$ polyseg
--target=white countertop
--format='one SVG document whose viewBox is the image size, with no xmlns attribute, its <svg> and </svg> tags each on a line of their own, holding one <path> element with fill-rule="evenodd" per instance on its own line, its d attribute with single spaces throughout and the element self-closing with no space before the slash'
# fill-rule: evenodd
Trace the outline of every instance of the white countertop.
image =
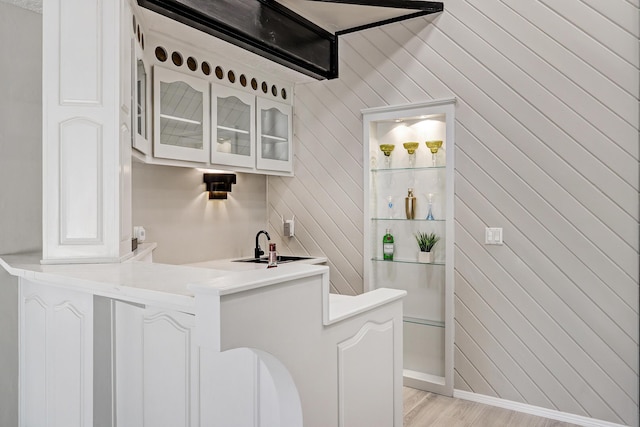
<svg viewBox="0 0 640 427">
<path fill-rule="evenodd" d="M 200 290 L 209 288 L 214 292 L 225 294 L 242 291 L 250 287 L 265 286 L 294 276 L 318 274 L 318 270 L 328 268 L 308 265 L 327 261 L 323 258 L 315 258 L 306 262 L 292 262 L 267 270 L 266 265 L 226 260 L 220 260 L 201 262 L 190 265 L 174 265 L 136 261 L 135 257 L 129 261 L 121 263 L 89 264 L 40 264 L 41 253 L 0 255 L 0 265 L 12 275 L 51 284 L 65 288 L 92 292 L 96 295 L 147 304 L 157 304 L 165 307 L 189 312 L 193 310 L 194 302 L 192 286 L 197 285 Z"/>
<path fill-rule="evenodd" d="M 267 264 L 263 263 L 241 262 L 237 262 L 237 260 L 250 259 L 246 257 L 241 258 L 236 258 L 204 261 L 200 262 L 185 264 L 185 266 L 214 269 L 229 271 L 238 271 L 261 270 L 267 269 Z M 293 264 L 323 264 L 327 262 L 327 258 L 323 257 L 309 257 L 311 258 L 298 261 L 279 264 L 278 266 L 285 266 Z"/>
<path fill-rule="evenodd" d="M 271 285 L 294 279 L 328 272 L 328 266 L 313 265 L 326 263 L 326 258 L 316 257 L 305 260 L 280 264 L 275 268 L 268 269 L 264 263 L 236 262 L 232 259 L 204 261 L 185 265 L 174 265 L 136 261 L 156 246 L 144 246 L 131 260 L 121 263 L 89 264 L 40 264 L 40 253 L 0 255 L 0 265 L 12 275 L 50 284 L 68 289 L 92 293 L 96 295 L 144 304 L 149 304 L 185 312 L 193 313 L 195 305 L 194 291 L 225 295 Z M 379 289 L 356 296 L 329 294 L 327 278 L 324 324 L 332 324 L 405 296 L 407 292 L 391 289 Z"/>
</svg>

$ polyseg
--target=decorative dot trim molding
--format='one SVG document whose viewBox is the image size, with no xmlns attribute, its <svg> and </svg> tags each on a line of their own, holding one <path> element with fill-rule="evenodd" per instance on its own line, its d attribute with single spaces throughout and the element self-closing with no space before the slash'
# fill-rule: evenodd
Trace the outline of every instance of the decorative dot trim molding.
<svg viewBox="0 0 640 427">
<path fill-rule="evenodd" d="M 140 29 L 140 25 L 138 24 L 137 19 L 135 15 L 133 15 L 132 18 L 133 31 L 134 37 L 138 42 L 144 51 L 144 34 L 142 30 Z"/>
<path fill-rule="evenodd" d="M 205 61 L 206 62 L 202 62 L 201 67 L 201 69 L 204 75 L 209 76 L 211 73 L 211 67 L 209 63 Z"/>
<path fill-rule="evenodd" d="M 164 48 L 160 47 L 156 47 L 155 51 L 155 55 L 157 59 L 161 62 L 165 62 L 167 60 L 168 56 L 167 57 L 167 52 Z"/>
<path fill-rule="evenodd" d="M 187 64 L 188 68 L 192 71 L 196 71 L 198 68 L 198 63 L 196 59 L 192 57 L 189 57 L 187 60 Z"/>
<path fill-rule="evenodd" d="M 182 66 L 183 62 L 183 58 L 182 56 L 179 52 L 175 51 L 174 51 L 171 56 L 173 64 L 179 67 Z"/>
<path fill-rule="evenodd" d="M 255 91 L 261 90 L 265 94 L 271 93 L 272 97 L 279 97 L 286 101 L 288 95 L 286 90 L 283 88 L 279 91 L 276 85 L 270 86 L 268 82 L 264 81 L 259 85 L 257 78 L 251 78 L 250 83 L 250 87 Z M 200 61 L 193 56 L 189 56 L 186 61 L 187 68 L 193 72 L 201 72 L 206 76 L 211 75 L 212 71 L 212 67 L 208 61 Z M 237 82 L 243 87 L 247 87 L 249 80 L 245 74 L 240 74 L 237 79 L 235 70 L 226 70 L 226 78 L 229 83 L 234 84 Z M 155 56 L 158 61 L 162 62 L 166 62 L 168 58 L 168 51 L 162 46 L 156 46 L 155 51 Z M 171 57 L 171 62 L 177 67 L 182 67 L 184 62 L 182 53 L 177 50 L 172 52 Z M 222 66 L 217 65 L 213 70 L 216 77 L 220 80 L 225 79 L 225 71 Z M 134 32 L 139 31 L 135 16 L 133 17 Z M 139 40 L 144 44 L 144 36 L 139 32 Z"/>
</svg>

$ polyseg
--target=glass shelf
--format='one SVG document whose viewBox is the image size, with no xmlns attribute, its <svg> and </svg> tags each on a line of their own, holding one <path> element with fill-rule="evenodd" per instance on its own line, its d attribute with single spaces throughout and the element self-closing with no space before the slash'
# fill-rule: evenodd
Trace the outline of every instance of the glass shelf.
<svg viewBox="0 0 640 427">
<path fill-rule="evenodd" d="M 227 127 L 225 126 L 219 125 L 218 124 L 217 129 L 231 132 L 243 134 L 248 134 L 251 133 L 247 130 L 240 129 L 236 128 Z"/>
<path fill-rule="evenodd" d="M 444 222 L 447 220 L 443 219 L 436 219 L 430 220 L 418 218 L 413 219 L 399 218 L 381 218 L 375 217 L 370 219 L 373 221 L 408 221 L 433 222 Z"/>
<path fill-rule="evenodd" d="M 371 172 L 385 172 L 410 171 L 427 170 L 431 170 L 446 169 L 446 166 L 442 165 L 443 166 L 431 166 L 415 167 L 393 168 L 373 168 L 372 167 Z"/>
<path fill-rule="evenodd" d="M 442 321 L 427 319 L 418 318 L 406 316 L 404 316 L 403 318 L 403 322 L 429 326 L 444 328 L 446 324 Z"/>
<path fill-rule="evenodd" d="M 270 141 L 267 142 L 288 142 L 288 139 L 282 137 L 265 134 L 262 134 L 261 136 L 262 138 L 270 140 Z"/>
<path fill-rule="evenodd" d="M 393 260 L 385 260 L 381 258 L 372 258 L 372 261 L 386 262 L 393 263 L 400 263 L 413 264 L 434 265 L 439 265 L 444 266 L 445 262 L 438 261 L 429 263 L 421 262 L 414 260 L 395 259 Z"/>
</svg>

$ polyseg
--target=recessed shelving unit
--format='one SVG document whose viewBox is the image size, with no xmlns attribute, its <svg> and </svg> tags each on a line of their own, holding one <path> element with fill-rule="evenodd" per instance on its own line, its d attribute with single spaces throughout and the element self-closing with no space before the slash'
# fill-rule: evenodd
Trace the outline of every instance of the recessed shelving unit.
<svg viewBox="0 0 640 427">
<path fill-rule="evenodd" d="M 404 340 L 403 356 L 405 385 L 449 396 L 453 395 L 453 215 L 454 98 L 423 103 L 367 109 L 363 111 L 365 173 L 365 289 L 393 288 L 406 290 L 403 328 Z M 427 262 L 419 261 L 419 248 L 415 236 L 417 232 L 435 233 L 440 239 L 433 249 L 433 257 Z M 394 260 L 383 259 L 383 239 L 388 229 L 394 237 Z M 410 218 L 405 205 L 409 188 L 415 198 L 414 216 Z M 435 154 L 425 141 L 443 141 Z"/>
</svg>

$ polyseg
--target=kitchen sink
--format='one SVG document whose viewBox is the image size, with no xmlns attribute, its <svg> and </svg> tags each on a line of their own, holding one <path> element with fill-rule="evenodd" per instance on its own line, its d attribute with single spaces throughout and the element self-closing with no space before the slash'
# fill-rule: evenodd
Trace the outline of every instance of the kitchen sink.
<svg viewBox="0 0 640 427">
<path fill-rule="evenodd" d="M 277 263 L 285 263 L 303 260 L 311 259 L 312 257 L 291 256 L 284 255 L 280 256 L 277 256 Z M 232 262 L 237 262 L 260 263 L 268 263 L 268 257 L 263 257 L 259 258 L 252 258 L 235 260 Z"/>
</svg>

